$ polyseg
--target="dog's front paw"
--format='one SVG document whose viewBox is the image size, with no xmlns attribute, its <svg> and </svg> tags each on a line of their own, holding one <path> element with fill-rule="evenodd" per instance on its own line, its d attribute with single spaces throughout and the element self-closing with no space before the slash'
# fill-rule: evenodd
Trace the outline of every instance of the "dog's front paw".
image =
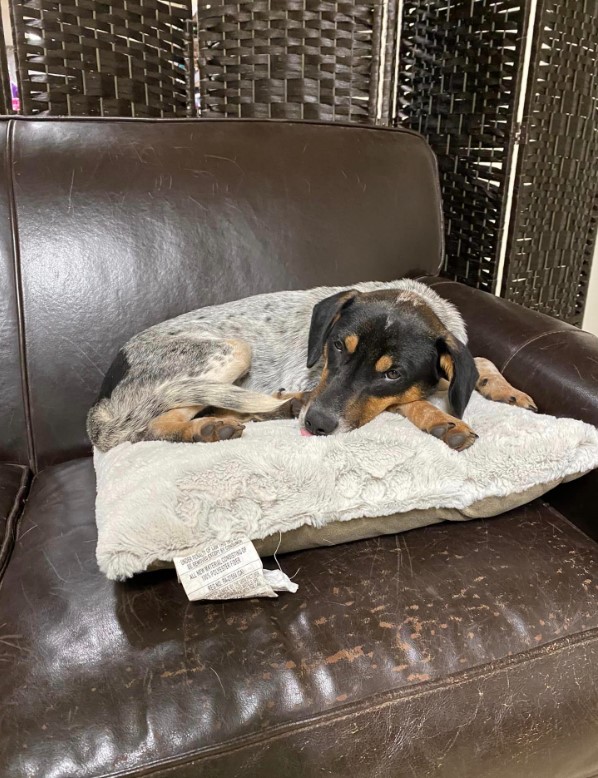
<svg viewBox="0 0 598 778">
<path fill-rule="evenodd" d="M 431 434 L 445 443 L 452 449 L 456 451 L 462 451 L 470 447 L 479 436 L 466 424 L 462 421 L 456 419 L 453 421 L 448 420 L 436 425 L 427 431 Z"/>
<path fill-rule="evenodd" d="M 527 394 L 516 389 L 509 384 L 501 375 L 495 377 L 483 378 L 478 382 L 477 388 L 484 397 L 490 400 L 520 407 L 534 412 L 538 412 L 538 408 L 532 398 Z"/>
<path fill-rule="evenodd" d="M 494 364 L 485 358 L 477 357 L 475 360 L 479 374 L 479 378 L 476 384 L 476 388 L 479 393 L 487 399 L 494 401 L 512 405 L 536 412 L 538 411 L 536 404 L 530 396 L 516 389 L 507 381 Z"/>
<path fill-rule="evenodd" d="M 506 398 L 500 401 L 529 410 L 537 414 L 538 408 L 533 399 L 528 395 L 518 390 L 512 389 L 507 393 Z"/>
</svg>

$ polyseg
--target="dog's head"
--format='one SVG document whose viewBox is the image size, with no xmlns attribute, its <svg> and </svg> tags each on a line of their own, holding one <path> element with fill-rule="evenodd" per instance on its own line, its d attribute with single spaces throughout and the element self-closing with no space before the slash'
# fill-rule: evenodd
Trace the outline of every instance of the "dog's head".
<svg viewBox="0 0 598 778">
<path fill-rule="evenodd" d="M 474 361 L 467 347 L 451 334 L 423 298 L 411 292 L 391 290 L 362 293 L 349 289 L 324 299 L 314 307 L 309 335 L 307 365 L 312 368 L 323 356 L 323 368 L 320 381 L 302 415 L 302 423 L 309 434 L 324 435 L 348 431 L 362 426 L 384 411 L 398 405 L 423 399 L 432 393 L 442 378 L 449 382 L 448 399 L 454 416 L 461 418 L 472 393 L 478 376 Z"/>
</svg>

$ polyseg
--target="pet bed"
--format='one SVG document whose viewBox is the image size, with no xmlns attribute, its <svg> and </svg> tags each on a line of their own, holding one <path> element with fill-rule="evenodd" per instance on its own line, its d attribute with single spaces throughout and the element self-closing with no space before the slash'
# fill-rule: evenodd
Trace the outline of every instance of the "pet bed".
<svg viewBox="0 0 598 778">
<path fill-rule="evenodd" d="M 209 444 L 178 444 L 163 442 L 124 443 L 104 454 L 96 452 L 98 545 L 97 556 L 99 567 L 110 579 L 123 579 L 192 554 L 211 542 L 251 539 L 262 555 L 392 533 L 446 520 L 459 520 L 497 515 L 535 498 L 561 482 L 575 478 L 598 466 L 598 430 L 578 420 L 551 417 L 492 402 L 474 393 L 464 419 L 481 436 L 470 449 L 459 454 L 398 415 L 386 413 L 352 433 L 328 437 L 301 438 L 296 420 L 250 423 L 241 439 Z"/>
</svg>

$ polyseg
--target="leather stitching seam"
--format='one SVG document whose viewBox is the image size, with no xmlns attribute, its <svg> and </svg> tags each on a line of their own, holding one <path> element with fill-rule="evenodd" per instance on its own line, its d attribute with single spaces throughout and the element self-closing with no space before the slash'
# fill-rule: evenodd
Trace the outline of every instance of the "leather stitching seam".
<svg viewBox="0 0 598 778">
<path fill-rule="evenodd" d="M 32 469 L 36 472 L 37 466 L 31 412 L 31 396 L 27 360 L 23 290 L 19 238 L 15 192 L 13 163 L 14 151 L 14 135 L 16 124 L 12 119 L 7 125 L 7 138 L 6 173 L 9 204 L 10 221 L 13 255 L 14 278 L 16 298 L 22 392 L 22 396 L 25 413 L 28 453 Z"/>
</svg>

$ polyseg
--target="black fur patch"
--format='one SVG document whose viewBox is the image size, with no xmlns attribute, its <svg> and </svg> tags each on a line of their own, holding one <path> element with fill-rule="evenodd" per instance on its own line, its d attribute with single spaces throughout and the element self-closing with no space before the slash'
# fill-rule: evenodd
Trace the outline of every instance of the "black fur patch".
<svg viewBox="0 0 598 778">
<path fill-rule="evenodd" d="M 120 350 L 111 365 L 106 374 L 102 383 L 99 395 L 97 401 L 110 398 L 115 387 L 127 376 L 130 367 L 124 351 Z"/>
</svg>

